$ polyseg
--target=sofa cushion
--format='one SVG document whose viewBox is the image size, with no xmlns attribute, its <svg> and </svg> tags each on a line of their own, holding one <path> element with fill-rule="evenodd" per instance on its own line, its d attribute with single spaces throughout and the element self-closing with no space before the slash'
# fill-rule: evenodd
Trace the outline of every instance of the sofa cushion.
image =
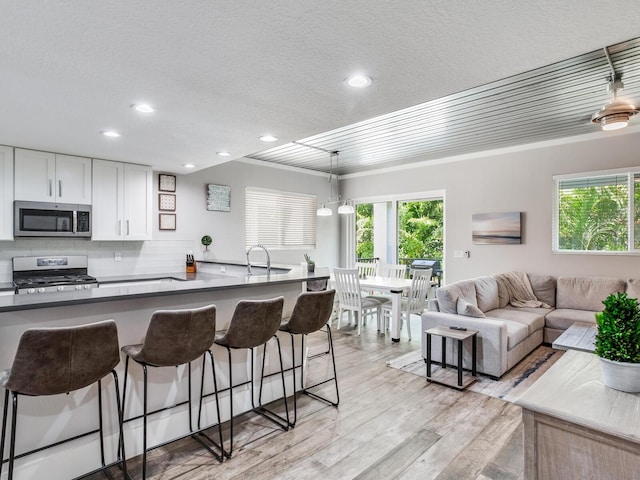
<svg viewBox="0 0 640 480">
<path fill-rule="evenodd" d="M 544 317 L 545 316 L 550 312 L 554 310 L 554 308 L 532 307 L 514 307 L 510 305 L 506 305 L 505 309 L 512 310 L 529 312 L 534 313 L 540 315 Z"/>
<path fill-rule="evenodd" d="M 529 335 L 535 331 L 543 329 L 545 325 L 545 319 L 544 314 L 552 309 L 546 309 L 540 308 L 541 312 L 535 312 L 527 311 L 522 308 L 511 307 L 507 307 L 503 309 L 496 309 L 486 313 L 488 317 L 514 321 L 527 326 L 527 334 Z"/>
<path fill-rule="evenodd" d="M 555 277 L 549 275 L 531 274 L 527 274 L 534 293 L 537 299 L 554 308 L 556 301 L 556 281 Z"/>
<path fill-rule="evenodd" d="M 630 298 L 633 298 L 640 299 L 640 279 L 631 279 L 627 280 L 626 288 L 626 292 Z"/>
<path fill-rule="evenodd" d="M 509 303 L 509 295 L 507 290 L 503 282 L 496 281 L 498 288 L 498 308 L 505 308 Z M 496 280 L 497 273 L 491 276 Z"/>
<path fill-rule="evenodd" d="M 586 322 L 595 324 L 595 312 L 591 311 L 572 309 L 556 309 L 547 314 L 545 318 L 546 326 L 547 328 L 565 330 L 575 322 Z"/>
<path fill-rule="evenodd" d="M 507 350 L 510 350 L 526 339 L 528 336 L 528 330 L 527 325 L 522 324 L 514 321 L 508 320 L 503 320 L 507 328 Z"/>
<path fill-rule="evenodd" d="M 441 287 L 437 289 L 436 294 L 438 301 L 440 311 L 446 313 L 457 313 L 457 304 L 458 298 L 462 298 L 472 305 L 477 306 L 476 294 L 474 280 L 465 280 Z"/>
<path fill-rule="evenodd" d="M 483 312 L 495 309 L 499 307 L 498 294 L 498 283 L 495 278 L 488 276 L 482 276 L 474 279 L 475 288 L 476 290 L 477 304 L 478 308 Z"/>
<path fill-rule="evenodd" d="M 613 293 L 620 292 L 624 292 L 626 288 L 626 281 L 621 279 L 606 277 L 557 277 L 556 307 L 559 309 L 569 309 L 595 311 L 602 311 L 604 307 L 602 303 L 605 298 Z"/>
<path fill-rule="evenodd" d="M 457 314 L 472 317 L 480 318 L 484 318 L 485 315 L 480 308 L 470 303 L 463 299 L 464 298 L 459 297 L 457 303 Z"/>
</svg>

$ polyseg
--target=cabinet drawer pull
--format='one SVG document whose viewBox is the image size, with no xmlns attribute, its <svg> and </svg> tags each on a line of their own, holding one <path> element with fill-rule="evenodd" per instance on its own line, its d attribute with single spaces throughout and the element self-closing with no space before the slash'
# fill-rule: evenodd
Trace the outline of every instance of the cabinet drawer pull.
<svg viewBox="0 0 640 480">
<path fill-rule="evenodd" d="M 59 197 L 62 197 L 62 183 L 60 179 L 58 182 L 59 191 L 58 194 Z"/>
<path fill-rule="evenodd" d="M 52 196 L 52 179 L 49 179 L 48 182 L 48 192 L 49 190 L 48 196 Z"/>
</svg>

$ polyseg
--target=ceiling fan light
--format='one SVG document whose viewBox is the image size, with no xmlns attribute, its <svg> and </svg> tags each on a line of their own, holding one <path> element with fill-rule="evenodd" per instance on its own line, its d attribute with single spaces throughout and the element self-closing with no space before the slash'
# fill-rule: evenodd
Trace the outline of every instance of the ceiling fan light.
<svg viewBox="0 0 640 480">
<path fill-rule="evenodd" d="M 602 130 L 607 131 L 611 131 L 620 129 L 624 128 L 628 125 L 629 121 L 629 114 L 625 113 L 616 114 L 605 116 L 600 119 L 600 123 Z"/>
<path fill-rule="evenodd" d="M 344 204 L 339 206 L 338 210 L 338 214 L 354 214 L 355 210 L 353 206 L 345 202 Z"/>
</svg>

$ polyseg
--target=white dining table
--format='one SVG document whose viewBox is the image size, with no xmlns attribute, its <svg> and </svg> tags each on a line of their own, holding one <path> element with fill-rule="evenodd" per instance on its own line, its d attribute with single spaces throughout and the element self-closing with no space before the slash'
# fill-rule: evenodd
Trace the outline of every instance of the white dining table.
<svg viewBox="0 0 640 480">
<path fill-rule="evenodd" d="M 392 342 L 400 342 L 401 320 L 401 299 L 403 292 L 408 292 L 411 286 L 412 281 L 409 279 L 399 279 L 373 276 L 359 279 L 359 283 L 361 288 L 390 293 L 392 298 L 392 305 L 391 326 L 390 324 Z"/>
</svg>

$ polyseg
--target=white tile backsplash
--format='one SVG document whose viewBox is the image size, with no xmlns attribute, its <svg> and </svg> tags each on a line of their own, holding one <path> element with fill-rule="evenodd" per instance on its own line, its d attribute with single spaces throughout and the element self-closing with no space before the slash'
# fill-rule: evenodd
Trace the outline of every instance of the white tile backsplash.
<svg viewBox="0 0 640 480">
<path fill-rule="evenodd" d="M 193 252 L 196 246 L 193 240 L 152 240 L 141 242 L 126 242 L 122 241 L 106 242 L 96 242 L 78 239 L 38 239 L 20 239 L 13 241 L 0 242 L 0 282 L 10 282 L 12 278 L 12 258 L 19 256 L 56 255 L 88 255 L 88 274 L 98 277 L 118 275 L 179 272 L 184 270 L 186 252 Z M 116 262 L 114 257 L 116 252 L 120 252 L 121 260 Z"/>
</svg>

